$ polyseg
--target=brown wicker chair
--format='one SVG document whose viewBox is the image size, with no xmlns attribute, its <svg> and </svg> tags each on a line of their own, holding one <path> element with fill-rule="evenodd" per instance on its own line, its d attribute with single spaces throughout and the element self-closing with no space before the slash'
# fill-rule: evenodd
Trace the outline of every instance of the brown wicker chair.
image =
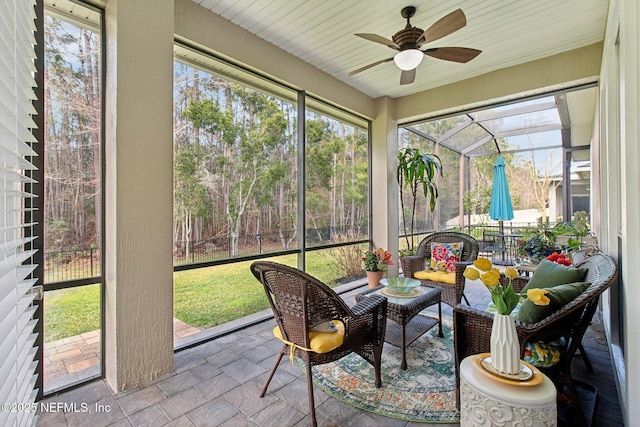
<svg viewBox="0 0 640 427">
<path fill-rule="evenodd" d="M 332 362 L 354 352 L 360 355 L 374 367 L 376 386 L 381 388 L 381 359 L 386 323 L 387 299 L 381 296 L 370 296 L 351 308 L 331 289 L 317 279 L 297 269 L 273 262 L 258 261 L 251 264 L 251 270 L 254 275 L 263 285 L 277 324 L 285 341 L 266 382 L 260 396 L 264 396 L 283 355 L 290 355 L 292 342 L 294 353 L 305 362 L 307 379 L 310 414 L 313 427 L 317 425 L 315 414 L 312 375 L 312 366 Z M 340 320 L 345 327 L 344 343 L 333 351 L 318 353 L 308 350 L 310 345 L 309 333 L 311 326 L 325 320 Z"/>
<path fill-rule="evenodd" d="M 549 368 L 539 368 L 542 372 L 549 376 L 560 393 L 565 385 L 568 389 L 570 402 L 582 424 L 586 426 L 586 420 L 580 404 L 571 374 L 571 364 L 573 357 L 581 346 L 583 336 L 591 321 L 598 304 L 600 295 L 615 282 L 617 269 L 614 261 L 608 256 L 602 253 L 598 253 L 584 259 L 577 267 L 588 269 L 585 281 L 592 283 L 579 297 L 536 324 L 527 324 L 515 321 L 522 354 L 526 343 L 535 340 L 537 336 L 542 336 L 546 333 L 562 334 L 567 341 L 567 347 L 561 356 L 560 362 Z M 456 382 L 459 390 L 460 381 L 459 374 L 459 365 L 465 357 L 490 351 L 490 339 L 492 327 L 493 314 L 463 305 L 459 305 L 454 308 L 454 338 L 456 362 Z M 520 277 L 513 281 L 515 291 L 520 292 L 530 278 Z"/>
<path fill-rule="evenodd" d="M 479 249 L 479 243 L 475 238 L 467 234 L 458 232 L 449 231 L 445 232 L 436 232 L 431 234 L 426 237 L 419 243 L 416 255 L 401 258 L 404 277 L 413 277 L 416 272 L 424 270 L 426 260 L 431 258 L 431 243 L 435 242 L 440 243 L 444 243 L 463 242 L 463 249 L 460 263 L 456 263 L 456 281 L 455 285 L 451 285 L 425 280 L 421 280 L 423 286 L 443 288 L 441 296 L 443 302 L 453 307 L 460 303 L 463 297 L 468 304 L 464 293 L 465 279 L 463 275 L 464 270 L 468 264 L 472 262 L 478 257 Z"/>
</svg>

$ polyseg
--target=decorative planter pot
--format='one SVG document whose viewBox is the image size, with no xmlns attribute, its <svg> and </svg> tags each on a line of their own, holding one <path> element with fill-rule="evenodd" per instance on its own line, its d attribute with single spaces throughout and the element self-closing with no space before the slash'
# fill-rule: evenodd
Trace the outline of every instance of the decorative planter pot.
<svg viewBox="0 0 640 427">
<path fill-rule="evenodd" d="M 375 288 L 379 286 L 380 286 L 380 281 L 383 277 L 385 272 L 381 271 L 367 271 L 367 279 L 369 288 Z"/>
<path fill-rule="evenodd" d="M 514 319 L 509 315 L 496 314 L 494 316 L 490 341 L 491 361 L 493 368 L 500 372 L 511 375 L 516 375 L 520 370 L 520 349 L 519 342 L 515 326 Z"/>
</svg>

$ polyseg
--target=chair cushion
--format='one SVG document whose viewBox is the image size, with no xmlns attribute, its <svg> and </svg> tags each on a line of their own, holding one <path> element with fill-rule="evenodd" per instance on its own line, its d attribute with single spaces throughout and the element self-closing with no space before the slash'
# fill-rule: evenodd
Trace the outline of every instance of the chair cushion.
<svg viewBox="0 0 640 427">
<path fill-rule="evenodd" d="M 455 285 L 456 276 L 454 272 L 446 271 L 422 270 L 414 273 L 414 278 L 421 280 L 427 280 L 440 283 L 450 284 Z"/>
<path fill-rule="evenodd" d="M 587 273 L 587 269 L 577 268 L 569 266 L 566 266 L 546 260 L 542 260 L 535 271 L 533 276 L 522 291 L 525 292 L 529 289 L 538 288 L 543 289 L 552 287 L 563 284 L 579 282 L 583 281 Z"/>
<path fill-rule="evenodd" d="M 310 332 L 334 332 L 337 330 L 333 320 L 328 320 L 317 324 L 310 328 Z"/>
<path fill-rule="evenodd" d="M 430 269 L 433 270 L 454 272 L 455 268 L 454 263 L 460 261 L 464 242 L 441 243 L 433 242 L 431 244 L 431 252 Z"/>
<path fill-rule="evenodd" d="M 327 353 L 341 346 L 344 341 L 344 324 L 340 321 L 334 320 L 334 326 L 338 329 L 334 332 L 309 332 L 310 344 L 309 349 L 298 346 L 301 350 L 310 350 L 316 353 Z M 283 338 L 280 328 L 276 325 L 273 331 L 274 336 L 279 339 L 288 344 Z"/>
<path fill-rule="evenodd" d="M 542 368 L 553 366 L 559 362 L 560 358 L 566 347 L 566 341 L 562 338 L 553 341 L 547 342 L 538 341 L 525 343 L 525 348 L 523 356 L 523 360 L 537 367 Z"/>
<path fill-rule="evenodd" d="M 551 300 L 547 306 L 541 306 L 534 304 L 530 299 L 525 299 L 518 313 L 518 320 L 524 323 L 537 323 L 565 305 L 572 301 L 586 290 L 590 284 L 589 282 L 576 282 L 574 283 L 564 284 L 546 288 L 548 292 L 546 296 Z"/>
</svg>

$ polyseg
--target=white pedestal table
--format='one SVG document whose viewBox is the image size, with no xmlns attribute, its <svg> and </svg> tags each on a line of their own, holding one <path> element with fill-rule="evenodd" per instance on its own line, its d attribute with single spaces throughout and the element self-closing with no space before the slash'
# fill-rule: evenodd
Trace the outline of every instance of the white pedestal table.
<svg viewBox="0 0 640 427">
<path fill-rule="evenodd" d="M 460 395 L 461 427 L 482 426 L 490 427 L 503 426 L 520 426 L 525 425 L 535 427 L 557 426 L 557 413 L 556 388 L 550 379 L 543 374 L 536 370 L 537 374 L 542 376 L 542 381 L 537 385 L 528 385 L 496 377 L 491 374 L 474 361 L 475 356 L 469 356 L 462 361 L 460 368 Z"/>
</svg>

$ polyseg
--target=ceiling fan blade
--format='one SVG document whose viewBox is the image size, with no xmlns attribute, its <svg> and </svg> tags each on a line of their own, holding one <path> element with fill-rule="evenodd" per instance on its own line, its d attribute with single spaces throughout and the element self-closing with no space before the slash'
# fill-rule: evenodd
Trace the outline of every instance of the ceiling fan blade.
<svg viewBox="0 0 640 427">
<path fill-rule="evenodd" d="M 393 41 L 381 36 L 375 34 L 363 33 L 359 33 L 354 35 L 365 39 L 371 41 L 378 43 L 383 44 L 393 49 L 398 50 L 401 48 L 394 42 Z"/>
<path fill-rule="evenodd" d="M 411 69 L 413 70 L 403 70 L 401 74 L 400 81 L 400 85 L 406 85 L 414 82 L 416 73 L 416 69 Z"/>
<path fill-rule="evenodd" d="M 349 73 L 349 76 L 351 76 L 366 70 L 380 64 L 392 61 L 393 57 L 389 58 L 388 58 L 374 62 L 358 69 L 354 70 Z"/>
<path fill-rule="evenodd" d="M 425 41 L 422 43 L 426 43 L 434 41 L 450 34 L 466 26 L 466 19 L 465 15 L 461 9 L 457 9 L 437 21 L 424 31 L 421 37 Z"/>
<path fill-rule="evenodd" d="M 454 62 L 463 63 L 468 62 L 478 56 L 482 51 L 477 49 L 458 47 L 444 47 L 440 48 L 434 48 L 425 50 L 424 54 L 435 58 Z"/>
</svg>

